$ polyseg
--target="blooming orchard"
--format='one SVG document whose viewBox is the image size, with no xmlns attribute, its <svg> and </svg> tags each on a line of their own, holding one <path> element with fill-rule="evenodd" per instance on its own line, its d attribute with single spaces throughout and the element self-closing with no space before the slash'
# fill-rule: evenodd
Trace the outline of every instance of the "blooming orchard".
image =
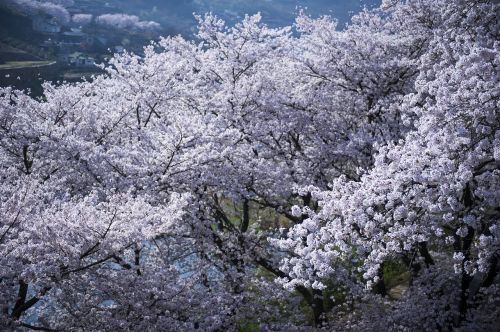
<svg viewBox="0 0 500 332">
<path fill-rule="evenodd" d="M 173 36 L 146 47 L 142 57 L 125 52 L 110 60 L 107 74 L 79 84 L 44 85 L 44 97 L 35 100 L 20 90 L 0 89 L 0 324 L 8 329 L 83 330 L 242 330 L 305 331 L 314 329 L 337 330 L 482 330 L 499 325 L 499 262 L 500 150 L 498 5 L 490 1 L 441 0 L 387 1 L 378 9 L 360 12 L 342 32 L 331 17 L 311 18 L 300 12 L 294 28 L 273 29 L 260 23 L 260 15 L 248 16 L 232 28 L 213 15 L 198 16 L 199 30 L 196 42 Z M 399 296 L 389 296 L 393 275 L 403 276 L 406 291 Z"/>
</svg>

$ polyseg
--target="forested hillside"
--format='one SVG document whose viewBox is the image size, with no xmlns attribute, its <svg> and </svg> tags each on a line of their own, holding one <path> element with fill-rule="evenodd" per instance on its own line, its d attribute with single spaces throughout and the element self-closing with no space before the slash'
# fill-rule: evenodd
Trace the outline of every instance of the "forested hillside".
<svg viewBox="0 0 500 332">
<path fill-rule="evenodd" d="M 0 330 L 101 331 L 495 331 L 499 325 L 500 216 L 499 3 L 486 0 L 384 0 L 380 8 L 360 12 L 346 29 L 338 29 L 336 20 L 328 16 L 313 18 L 301 11 L 293 27 L 273 28 L 262 23 L 260 15 L 247 16 L 232 27 L 212 14 L 198 16 L 197 40 L 169 37 L 145 47 L 144 56 L 126 52 L 115 55 L 102 75 L 89 82 L 55 85 L 45 83 L 43 96 L 35 99 L 13 88 L 0 88 Z"/>
</svg>

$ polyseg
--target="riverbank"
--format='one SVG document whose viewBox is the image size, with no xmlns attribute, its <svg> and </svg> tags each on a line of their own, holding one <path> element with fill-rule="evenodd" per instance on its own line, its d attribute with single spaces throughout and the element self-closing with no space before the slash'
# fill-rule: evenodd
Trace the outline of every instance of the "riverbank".
<svg viewBox="0 0 500 332">
<path fill-rule="evenodd" d="M 6 64 L 0 66 L 0 86 L 4 87 L 11 86 L 20 90 L 27 90 L 31 96 L 38 97 L 43 94 L 42 83 L 46 81 L 54 83 L 65 81 L 70 82 L 77 82 L 86 79 L 91 79 L 93 75 L 98 75 L 104 73 L 99 67 L 82 69 L 74 68 L 68 68 L 61 65 L 54 61 L 48 61 L 44 62 L 40 61 L 29 63 L 24 62 L 24 67 L 21 62 L 17 65 L 6 66 Z"/>
</svg>

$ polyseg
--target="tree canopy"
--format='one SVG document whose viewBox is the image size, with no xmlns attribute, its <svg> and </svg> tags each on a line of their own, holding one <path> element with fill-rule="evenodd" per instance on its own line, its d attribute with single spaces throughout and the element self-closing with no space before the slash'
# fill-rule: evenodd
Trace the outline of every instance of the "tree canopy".
<svg viewBox="0 0 500 332">
<path fill-rule="evenodd" d="M 196 42 L 172 36 L 145 47 L 144 57 L 129 53 L 117 54 L 106 67 L 107 74 L 81 83 L 44 84 L 44 96 L 35 100 L 26 92 L 0 87 L 0 327 L 13 330 L 107 331 L 112 330 L 214 331 L 403 330 L 492 330 L 499 325 L 500 214 L 499 5 L 489 0 L 385 0 L 380 8 L 359 13 L 343 31 L 336 30 L 336 20 L 328 16 L 313 18 L 300 12 L 293 27 L 270 28 L 260 23 L 261 15 L 248 16 L 231 28 L 215 15 L 198 16 L 199 28 Z M 393 273 L 406 277 L 406 291 L 400 296 L 390 296 L 388 280 Z"/>
</svg>

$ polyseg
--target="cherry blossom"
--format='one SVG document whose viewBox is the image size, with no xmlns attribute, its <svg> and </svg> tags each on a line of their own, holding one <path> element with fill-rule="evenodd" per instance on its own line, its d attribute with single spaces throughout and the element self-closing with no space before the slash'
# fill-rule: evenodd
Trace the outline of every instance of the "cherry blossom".
<svg viewBox="0 0 500 332">
<path fill-rule="evenodd" d="M 38 99 L 11 88 L 0 88 L 0 324 L 8 329 L 217 331 L 228 330 L 302 331 L 315 330 L 490 330 L 498 324 L 498 274 L 499 237 L 499 146 L 498 77 L 499 51 L 497 14 L 500 6 L 490 1 L 441 0 L 387 1 L 379 8 L 360 12 L 344 30 L 338 30 L 336 20 L 328 16 L 313 18 L 301 11 L 293 27 L 271 28 L 261 23 L 261 14 L 246 17 L 232 27 L 213 14 L 196 16 L 199 27 L 196 41 L 172 36 L 146 46 L 142 56 L 123 51 L 102 67 L 107 73 L 79 83 L 44 84 L 44 95 Z M 394 265 L 405 278 L 405 293 L 392 297 L 387 280 Z M 108 16 L 95 21 L 123 28 L 145 24 L 134 17 Z"/>
</svg>

